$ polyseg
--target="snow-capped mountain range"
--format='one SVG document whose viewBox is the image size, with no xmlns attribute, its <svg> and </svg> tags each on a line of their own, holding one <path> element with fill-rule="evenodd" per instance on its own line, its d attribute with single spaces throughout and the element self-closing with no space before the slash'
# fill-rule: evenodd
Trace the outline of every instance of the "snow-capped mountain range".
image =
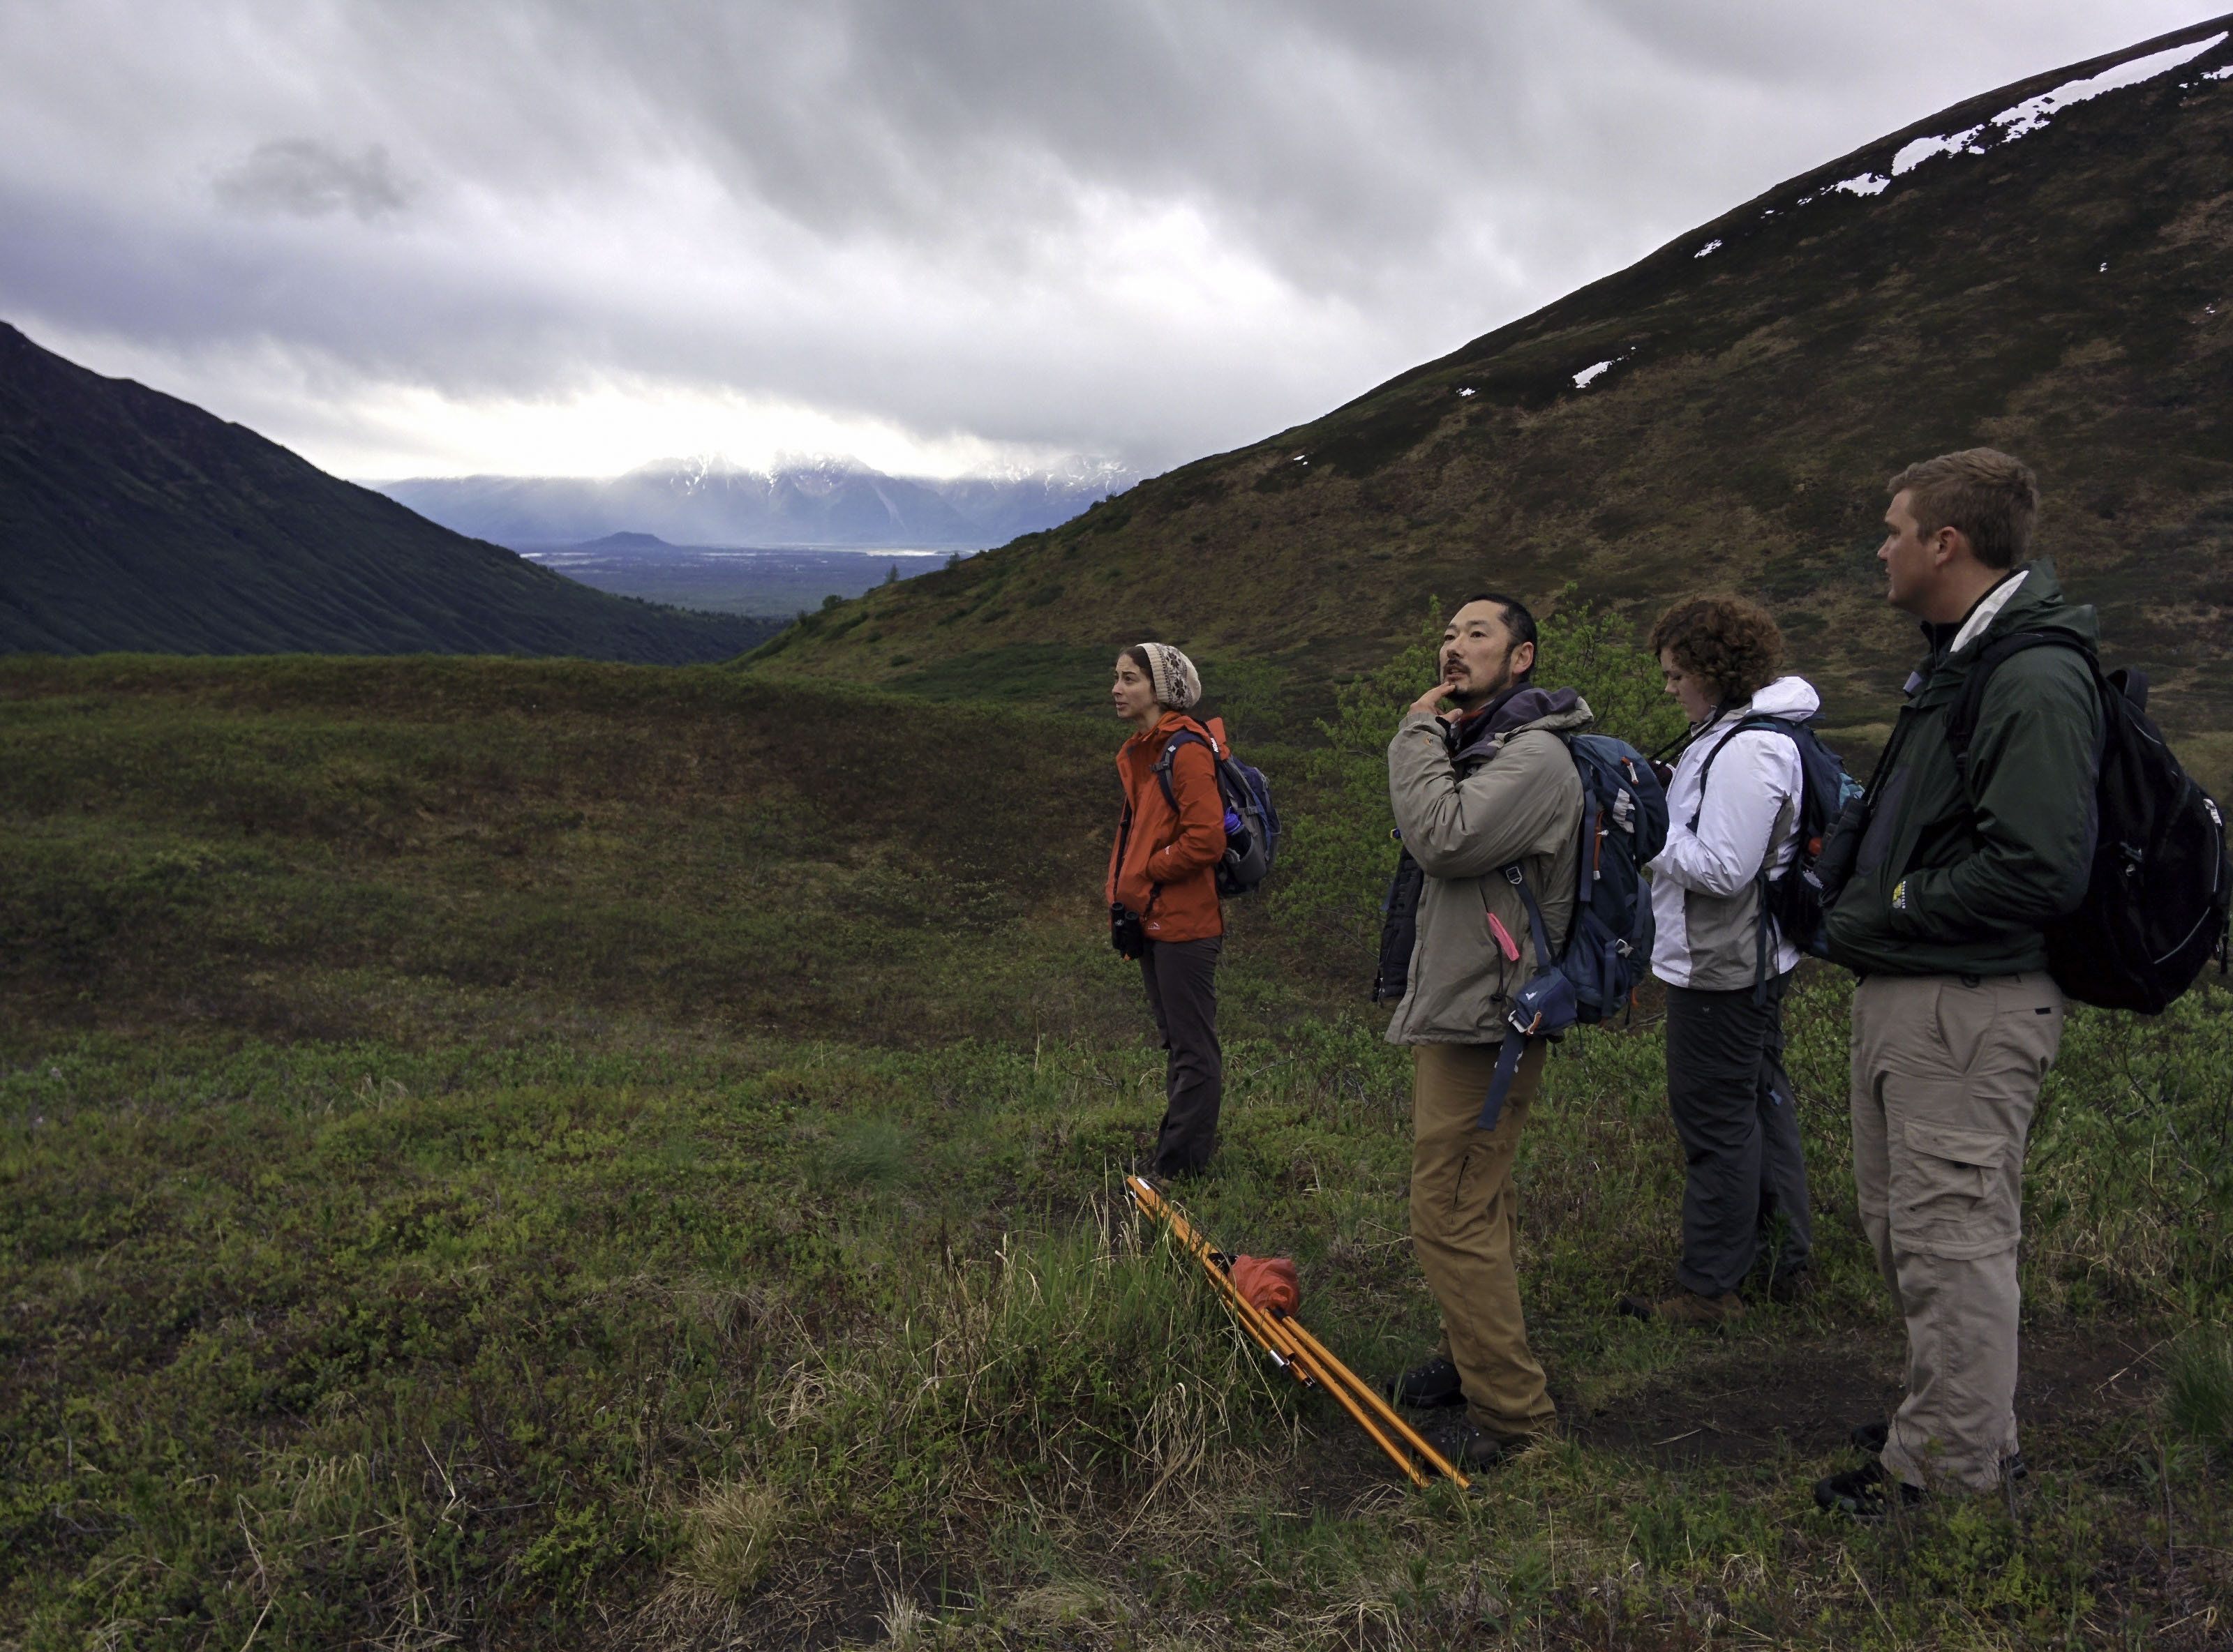
<svg viewBox="0 0 2233 1652">
<path fill-rule="evenodd" d="M 1105 496 L 1128 488 L 1138 477 L 1112 463 L 1077 460 L 1062 467 L 933 478 L 889 476 L 845 457 L 781 457 L 765 471 L 739 465 L 716 455 L 657 461 L 613 478 L 483 476 L 375 482 L 369 485 L 421 515 L 459 532 L 513 548 L 583 543 L 617 532 L 649 533 L 674 544 L 747 547 L 990 547 L 1067 520 Z"/>
</svg>

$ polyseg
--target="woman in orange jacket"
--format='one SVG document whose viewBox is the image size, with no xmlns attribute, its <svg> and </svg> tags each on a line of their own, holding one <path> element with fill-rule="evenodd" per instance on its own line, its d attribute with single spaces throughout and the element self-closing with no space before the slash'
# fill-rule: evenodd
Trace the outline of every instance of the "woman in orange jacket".
<svg viewBox="0 0 2233 1652">
<path fill-rule="evenodd" d="M 1121 954 L 1139 960 L 1149 1001 L 1167 1054 L 1167 1102 L 1149 1170 L 1158 1177 L 1184 1176 L 1201 1169 L 1214 1149 L 1221 1094 L 1221 1052 L 1215 1032 L 1215 974 L 1224 929 L 1214 870 L 1226 849 L 1227 828 L 1210 740 L 1213 732 L 1184 713 L 1201 696 L 1199 673 L 1184 654 L 1169 645 L 1152 642 L 1130 647 L 1116 658 L 1112 696 L 1117 717 L 1134 725 L 1116 759 L 1126 805 L 1110 862 L 1107 887 L 1114 940 Z M 1172 753 L 1168 794 L 1156 770 L 1174 735 L 1191 733 Z"/>
</svg>

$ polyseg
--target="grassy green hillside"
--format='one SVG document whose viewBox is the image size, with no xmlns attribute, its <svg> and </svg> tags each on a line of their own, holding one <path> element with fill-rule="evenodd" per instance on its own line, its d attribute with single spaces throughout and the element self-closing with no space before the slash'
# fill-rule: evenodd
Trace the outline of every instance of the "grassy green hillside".
<svg viewBox="0 0 2233 1652">
<path fill-rule="evenodd" d="M 73 654 L 123 650 L 178 654 L 524 654 L 674 663 L 722 659 L 766 638 L 771 622 L 687 613 L 596 592 L 495 546 L 443 530 L 381 495 L 329 476 L 287 450 L 179 400 L 75 367 L 0 323 L 0 651 Z"/>
<path fill-rule="evenodd" d="M 283 1036 L 344 1037 L 517 1025 L 522 1005 L 750 1032 L 767 1029 L 906 1044 L 1096 1019 L 1043 982 L 1096 933 L 1098 877 L 1116 795 L 1106 730 L 988 708 L 941 708 L 758 682 L 723 672 L 478 660 L 195 661 L 113 656 L 90 660 L 0 660 L 0 793 L 11 849 L 0 868 L 0 971 L 13 999 L 43 1016 L 205 1020 Z"/>
<path fill-rule="evenodd" d="M 2178 71 L 2058 111 L 2045 128 L 1998 142 L 1993 114 L 2164 42 L 1989 93 L 1769 191 L 1624 270 L 1397 378 L 1314 422 L 1143 483 L 1060 529 L 829 610 L 762 653 L 755 671 L 907 684 L 963 660 L 997 677 L 1058 641 L 1092 652 L 1157 635 L 1210 656 L 1272 664 L 1302 699 L 1394 652 L 1432 595 L 1450 602 L 1493 582 L 1546 602 L 1568 582 L 1642 623 L 1676 594 L 1707 586 L 1743 590 L 1772 606 L 1839 725 L 1883 719 L 1910 664 L 1911 631 L 1883 604 L 1875 561 L 1885 478 L 1911 459 L 1979 442 L 2008 447 L 2036 465 L 2047 498 L 2039 541 L 2079 597 L 2101 605 L 2110 654 L 2154 673 L 2167 719 L 2214 771 L 2230 771 L 2233 520 L 2233 88 L 2231 42 Z M 1872 196 L 1835 190 L 1838 180 L 1889 174 L 1908 141 L 1983 124 L 1982 153 L 1929 159 Z M 2223 19 L 2172 38 L 2200 39 L 2230 26 Z M 1611 361 L 1585 388 L 1574 375 Z"/>
<path fill-rule="evenodd" d="M 1855 1461 L 1842 1435 L 1898 1392 L 1898 1340 L 1852 1213 L 1844 1116 L 1845 985 L 1827 972 L 1801 987 L 1790 1056 L 1818 1204 L 1820 1293 L 1710 1338 L 1656 1332 L 1611 1313 L 1619 1291 L 1663 1288 L 1676 1251 L 1681 1152 L 1666 1122 L 1656 1018 L 1567 1040 L 1523 1152 L 1522 1280 L 1568 1437 L 1456 1494 L 1412 1495 L 1325 1400 L 1281 1385 L 1111 1192 L 1161 1114 L 1160 1068 L 1134 978 L 1104 947 L 1097 908 L 1115 730 L 1060 716 L 835 691 L 725 673 L 507 660 L 0 660 L 0 1647 L 1017 1648 L 2212 1645 L 2232 1610 L 2233 997 L 2211 987 L 2158 1022 L 2077 1015 L 2035 1125 L 2026 1190 L 2025 1480 L 2008 1501 L 1943 1499 L 1879 1530 L 1814 1516 L 1805 1482 Z M 1432 1338 L 1435 1312 L 1407 1249 L 1407 1063 L 1312 965 L 1326 937 L 1237 902 L 1224 1017 L 1230 1088 L 1221 1158 L 1185 1199 L 1225 1246 L 1298 1258 L 1310 1324 L 1364 1372 L 1392 1370 Z"/>
</svg>

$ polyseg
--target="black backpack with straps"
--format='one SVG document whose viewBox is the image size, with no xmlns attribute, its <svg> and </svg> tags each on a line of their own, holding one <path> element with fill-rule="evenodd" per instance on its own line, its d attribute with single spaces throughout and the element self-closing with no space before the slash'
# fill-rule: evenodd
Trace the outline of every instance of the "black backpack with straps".
<svg viewBox="0 0 2233 1652">
<path fill-rule="evenodd" d="M 2095 849 L 2085 896 L 2075 912 L 2045 927 L 2050 972 L 2067 996 L 2097 1006 L 2158 1014 L 2191 984 L 2214 953 L 2223 968 L 2233 881 L 2220 809 L 2186 773 L 2145 711 L 2148 685 L 2145 674 L 2130 667 L 2103 674 L 2097 654 L 2077 639 L 2060 631 L 2022 631 L 1990 644 L 1982 652 L 1944 721 L 1945 734 L 1965 786 L 1969 751 L 1989 677 L 2004 660 L 2029 647 L 2054 645 L 2080 654 L 2093 679 L 2105 718 L 2096 793 L 2098 820 Z"/>
<path fill-rule="evenodd" d="M 1825 843 L 1846 803 L 1861 794 L 1863 787 L 1846 772 L 1841 757 L 1822 744 L 1810 724 L 1763 713 L 1743 716 L 1709 751 L 1699 776 L 1698 805 L 1689 820 L 1688 830 L 1696 833 L 1714 760 L 1738 733 L 1768 731 L 1792 739 L 1800 760 L 1802 780 L 1795 829 L 1797 842 L 1793 862 L 1783 875 L 1771 878 L 1767 861 L 1755 875 L 1761 917 L 1755 993 L 1764 992 L 1770 951 L 1768 924 L 1799 951 L 1826 957 L 1826 894 L 1818 868 Z"/>
</svg>

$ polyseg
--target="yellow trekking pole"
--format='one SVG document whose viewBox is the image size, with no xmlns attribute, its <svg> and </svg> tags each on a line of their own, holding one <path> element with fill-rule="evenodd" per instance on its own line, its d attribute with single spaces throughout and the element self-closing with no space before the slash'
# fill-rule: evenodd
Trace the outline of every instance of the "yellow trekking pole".
<svg viewBox="0 0 2233 1652">
<path fill-rule="evenodd" d="M 1188 1223 L 1143 1180 L 1136 1177 L 1126 1177 L 1126 1191 L 1143 1215 L 1163 1222 L 1177 1242 L 1196 1259 L 1237 1321 L 1281 1369 L 1286 1369 L 1306 1385 L 1315 1385 L 1316 1375 L 1297 1358 L 1298 1350 L 1292 1340 L 1281 1334 L 1267 1316 L 1240 1295 L 1208 1245 L 1195 1235 Z"/>
<path fill-rule="evenodd" d="M 1427 1480 L 1397 1441 L 1417 1451 L 1433 1467 L 1463 1487 L 1470 1482 L 1334 1356 L 1291 1312 L 1260 1308 L 1237 1287 L 1219 1254 L 1202 1240 L 1178 1211 L 1139 1177 L 1126 1177 L 1127 1193 L 1143 1215 L 1163 1222 L 1181 1245 L 1196 1258 L 1237 1320 L 1274 1360 L 1310 1386 L 1322 1387 L 1416 1486 L 1424 1488 Z"/>
<path fill-rule="evenodd" d="M 1328 1350 L 1292 1315 L 1281 1317 L 1280 1322 L 1325 1375 L 1358 1395 L 1373 1413 L 1439 1472 L 1462 1487 L 1470 1486 L 1469 1479 L 1441 1454 L 1383 1399 L 1376 1389 L 1364 1383 L 1354 1373 Z"/>
</svg>

